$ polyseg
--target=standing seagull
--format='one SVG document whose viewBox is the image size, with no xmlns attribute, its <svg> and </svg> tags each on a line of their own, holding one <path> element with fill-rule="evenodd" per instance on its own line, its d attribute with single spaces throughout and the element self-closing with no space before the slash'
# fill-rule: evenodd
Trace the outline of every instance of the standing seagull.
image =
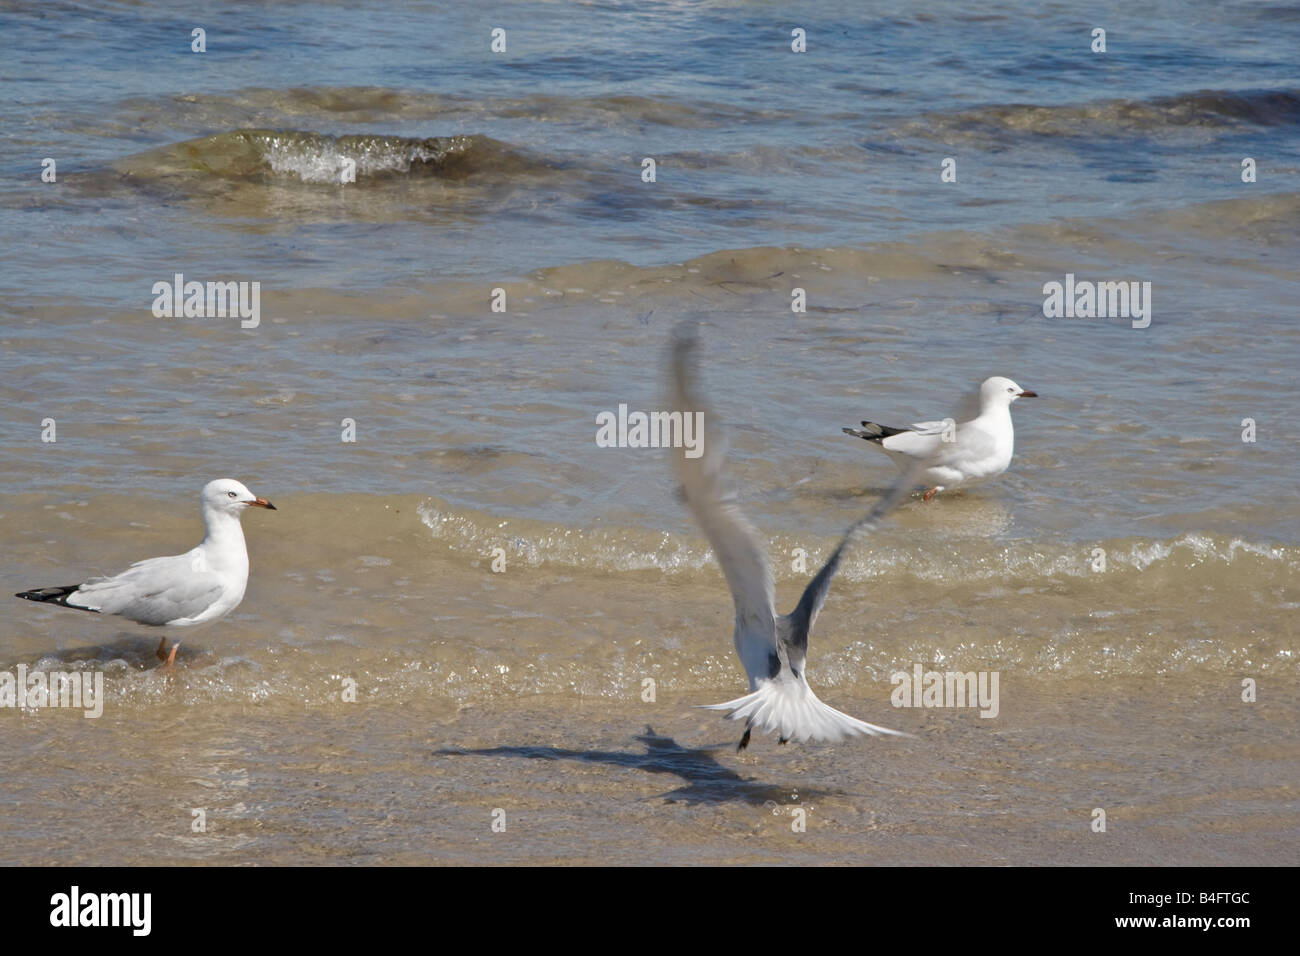
<svg viewBox="0 0 1300 956">
<path fill-rule="evenodd" d="M 1024 390 L 1008 378 L 997 376 L 984 380 L 979 389 L 979 416 L 958 425 L 952 419 L 915 423 L 905 428 L 887 426 L 868 421 L 861 422 L 863 429 L 842 428 L 844 433 L 865 439 L 879 447 L 898 463 L 903 465 L 923 459 L 931 459 L 923 477 L 930 486 L 922 498 L 927 502 L 938 492 L 995 477 L 1005 471 L 1013 457 L 1014 435 L 1009 405 L 1019 398 L 1036 398 L 1038 393 Z"/>
<path fill-rule="evenodd" d="M 904 498 L 914 479 L 915 467 L 869 514 L 851 526 L 823 567 L 807 586 L 796 608 L 788 615 L 776 614 L 773 578 L 764 544 L 723 485 L 724 452 L 712 434 L 703 455 L 693 459 L 676 452 L 675 457 L 685 499 L 708 539 L 732 592 L 736 614 L 733 641 L 748 676 L 751 694 L 707 709 L 730 711 L 728 718 L 747 721 L 737 750 L 747 747 L 752 729 L 779 733 L 780 742 L 813 740 L 835 742 L 852 735 L 908 735 L 858 720 L 821 703 L 809 686 L 804 672 L 809 636 L 846 548 L 860 535 L 875 527 L 883 516 Z M 673 407 L 684 416 L 703 407 L 690 396 L 690 364 L 695 340 L 679 333 L 673 349 Z"/>
<path fill-rule="evenodd" d="M 202 513 L 206 531 L 204 540 L 186 554 L 141 560 L 117 576 L 95 578 L 78 585 L 40 588 L 18 593 L 16 597 L 90 611 L 117 615 L 145 625 L 182 627 L 207 624 L 224 616 L 240 604 L 246 587 L 249 563 L 240 517 L 244 509 L 251 506 L 277 510 L 268 500 L 255 496 L 241 483 L 232 479 L 217 479 L 206 484 L 201 493 Z M 162 637 L 157 653 L 169 667 L 173 664 L 180 642 L 174 642 L 168 655 L 166 637 Z"/>
</svg>

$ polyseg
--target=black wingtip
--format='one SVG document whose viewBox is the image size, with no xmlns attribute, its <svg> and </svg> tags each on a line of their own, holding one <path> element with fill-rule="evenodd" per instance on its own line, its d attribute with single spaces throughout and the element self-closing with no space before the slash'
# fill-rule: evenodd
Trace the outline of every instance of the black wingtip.
<svg viewBox="0 0 1300 956">
<path fill-rule="evenodd" d="M 885 438 L 911 431 L 909 428 L 899 428 L 869 421 L 860 422 L 864 428 L 873 433 L 871 440 L 879 441 Z"/>
<path fill-rule="evenodd" d="M 846 427 L 842 427 L 842 432 L 851 436 L 860 438 L 869 442 L 880 444 L 885 436 L 883 434 Z M 864 425 L 872 427 L 880 427 L 864 422 Z"/>
<path fill-rule="evenodd" d="M 15 593 L 16 597 L 41 603 L 51 603 L 62 606 L 66 606 L 81 610 L 93 611 L 94 609 L 80 607 L 76 605 L 68 605 L 67 598 L 81 588 L 81 584 L 66 586 L 56 586 L 33 589 Z"/>
</svg>

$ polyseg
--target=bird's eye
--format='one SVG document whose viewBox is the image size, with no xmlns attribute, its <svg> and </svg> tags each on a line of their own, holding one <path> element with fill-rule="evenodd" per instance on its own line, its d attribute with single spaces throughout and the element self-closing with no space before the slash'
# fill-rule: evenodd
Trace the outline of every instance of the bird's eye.
<svg viewBox="0 0 1300 956">
<path fill-rule="evenodd" d="M 231 491 L 229 492 L 228 493 L 228 497 L 232 498 L 236 498 L 237 496 L 236 492 Z"/>
<path fill-rule="evenodd" d="M 1006 390 L 1010 393 L 1014 393 L 1015 389 L 1010 387 Z"/>
</svg>

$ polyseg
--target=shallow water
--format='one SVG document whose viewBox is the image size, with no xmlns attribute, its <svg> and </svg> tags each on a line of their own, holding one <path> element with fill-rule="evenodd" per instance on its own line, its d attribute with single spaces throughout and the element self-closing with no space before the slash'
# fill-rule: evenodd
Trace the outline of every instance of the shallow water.
<svg viewBox="0 0 1300 956">
<path fill-rule="evenodd" d="M 809 17 L 810 53 L 789 53 L 789 12 L 764 3 L 656 6 L 548 3 L 498 5 L 509 52 L 490 55 L 486 15 L 403 3 L 363 18 L 331 5 L 213 8 L 203 56 L 161 6 L 0 6 L 6 58 L 0 276 L 0 523 L 9 591 L 87 577 L 197 542 L 197 489 L 211 477 L 236 476 L 280 508 L 245 519 L 254 572 L 242 607 L 217 625 L 186 635 L 175 674 L 154 669 L 156 632 L 9 598 L 0 668 L 104 670 L 105 715 L 2 709 L 0 862 L 563 862 L 1297 863 L 1297 426 L 1300 92 L 1293 56 L 1300 20 L 1288 6 L 1101 8 L 1109 52 L 1088 53 L 1090 23 L 1069 5 L 861 9 L 832 2 Z M 683 318 L 700 323 L 703 392 L 726 435 L 742 504 L 770 542 L 782 608 L 896 473 L 888 460 L 839 430 L 866 417 L 896 425 L 949 415 L 985 375 L 1005 374 L 1043 397 L 1016 403 L 1017 456 L 1008 474 L 982 488 L 909 503 L 845 562 L 813 638 L 809 678 L 828 704 L 917 737 L 733 751 L 740 728 L 692 707 L 741 693 L 726 583 L 675 492 L 666 451 L 596 447 L 598 412 L 662 407 L 669 333 Z M 892 707 L 890 675 L 914 666 L 1001 674 L 1000 714 Z M 1043 285 L 1066 278 L 1152 282 L 1152 320 L 1045 318 Z M 261 322 L 153 316 L 154 282 L 260 281 Z M 812 807 L 806 834 L 789 831 L 793 806 Z M 58 183 L 38 181 L 43 156 L 58 159 Z M 1088 830 L 1096 806 L 1114 821 L 1108 835 Z M 1258 182 L 1240 181 L 1241 157 L 1257 158 Z M 644 156 L 658 159 L 658 182 L 640 181 Z M 209 810 L 208 832 L 191 831 L 192 809 Z M 791 313 L 792 289 L 807 291 L 807 313 Z M 96 860 L 78 841 L 96 830 Z M 958 182 L 938 180 L 951 155 Z"/>
</svg>

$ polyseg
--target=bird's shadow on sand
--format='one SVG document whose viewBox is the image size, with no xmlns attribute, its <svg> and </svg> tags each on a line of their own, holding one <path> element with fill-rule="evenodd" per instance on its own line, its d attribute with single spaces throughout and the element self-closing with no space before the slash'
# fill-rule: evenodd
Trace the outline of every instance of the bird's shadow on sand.
<svg viewBox="0 0 1300 956">
<path fill-rule="evenodd" d="M 434 751 L 435 755 L 516 757 L 547 760 L 571 760 L 672 775 L 685 780 L 685 785 L 657 797 L 670 802 L 716 804 L 737 801 L 759 806 L 771 803 L 782 805 L 792 800 L 788 787 L 779 787 L 744 777 L 718 762 L 714 754 L 735 748 L 733 744 L 694 749 L 683 748 L 670 737 L 659 736 L 648 724 L 645 733 L 635 738 L 645 746 L 645 752 L 581 750 L 541 746 L 507 746 L 479 749 L 448 748 Z M 823 796 L 836 791 L 805 791 L 794 803 L 809 797 Z"/>
</svg>

